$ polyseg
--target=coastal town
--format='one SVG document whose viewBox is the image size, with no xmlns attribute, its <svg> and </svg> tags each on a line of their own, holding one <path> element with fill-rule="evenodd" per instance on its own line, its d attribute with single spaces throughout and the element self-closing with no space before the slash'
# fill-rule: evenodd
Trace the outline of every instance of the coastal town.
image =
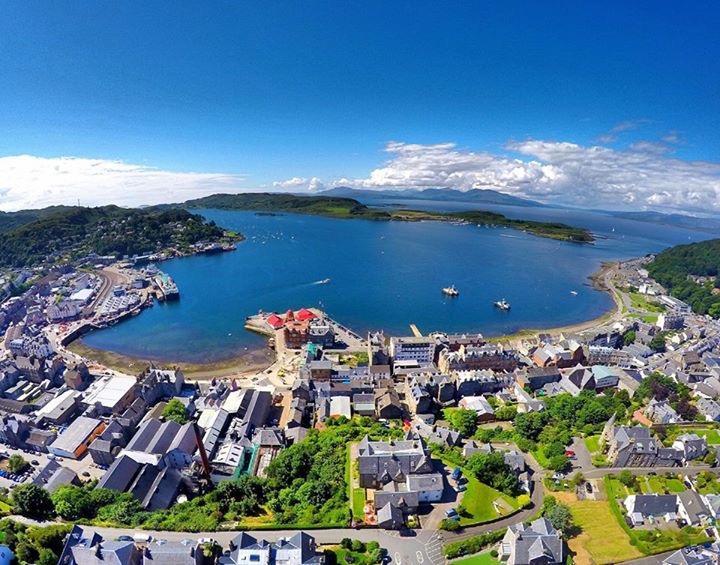
<svg viewBox="0 0 720 565">
<path fill-rule="evenodd" d="M 298 305 L 285 311 L 248 314 L 244 328 L 265 336 L 275 360 L 268 368 L 205 379 L 189 379 L 179 367 L 150 364 L 132 374 L 108 367 L 68 349 L 76 338 L 135 315 L 158 301 L 178 299 L 182 289 L 160 269 L 162 254 L 128 257 L 89 255 L 59 268 L 6 271 L 0 315 L 3 354 L 0 369 L 0 511 L 27 528 L 67 524 L 67 533 L 55 554 L 59 563 L 329 563 L 339 555 L 348 562 L 441 563 L 467 555 L 514 565 L 541 563 L 614 563 L 638 559 L 645 563 L 716 563 L 720 552 L 716 522 L 720 509 L 720 478 L 717 465 L 720 435 L 720 324 L 673 297 L 648 272 L 653 256 L 606 265 L 593 280 L 616 300 L 614 310 L 598 319 L 572 327 L 486 339 L 481 333 L 452 334 L 410 327 L 409 335 L 358 334 L 318 308 Z M 221 252 L 224 248 L 202 242 L 194 252 Z"/>
</svg>

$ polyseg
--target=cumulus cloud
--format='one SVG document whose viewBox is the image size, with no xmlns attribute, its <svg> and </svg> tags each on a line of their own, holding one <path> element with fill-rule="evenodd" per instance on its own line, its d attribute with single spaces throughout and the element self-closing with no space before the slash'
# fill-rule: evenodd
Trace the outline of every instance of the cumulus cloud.
<svg viewBox="0 0 720 565">
<path fill-rule="evenodd" d="M 596 208 L 631 209 L 664 208 L 679 210 L 720 211 L 720 164 L 700 161 L 686 161 L 670 156 L 666 146 L 653 142 L 637 142 L 627 149 L 619 150 L 597 145 L 583 146 L 572 142 L 530 140 L 508 143 L 505 148 L 511 154 L 515 152 L 519 157 L 464 150 L 451 143 L 426 145 L 397 142 L 387 143 L 386 150 L 392 157 L 381 166 L 373 170 L 364 178 L 343 178 L 324 183 L 328 186 L 348 186 L 367 189 L 430 188 L 445 187 L 463 190 L 493 189 L 550 203 L 557 203 Z"/>
<path fill-rule="evenodd" d="M 241 185 L 242 176 L 232 174 L 170 171 L 121 161 L 70 157 L 46 158 L 26 155 L 0 157 L 0 209 L 7 211 L 61 204 L 73 204 L 79 201 L 83 205 L 102 205 L 110 203 L 131 206 L 175 202 L 223 191 L 235 190 Z"/>
<path fill-rule="evenodd" d="M 274 188 L 291 191 L 301 190 L 318 191 L 326 187 L 318 177 L 307 178 L 301 177 L 294 177 L 289 179 L 280 181 L 276 181 L 272 183 Z"/>
</svg>

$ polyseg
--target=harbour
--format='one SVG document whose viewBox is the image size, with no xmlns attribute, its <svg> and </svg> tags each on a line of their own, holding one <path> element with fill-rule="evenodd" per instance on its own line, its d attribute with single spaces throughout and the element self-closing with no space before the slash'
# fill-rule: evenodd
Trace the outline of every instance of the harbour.
<svg viewBox="0 0 720 565">
<path fill-rule="evenodd" d="M 589 278 L 606 261 L 641 255 L 690 238 L 703 239 L 707 234 L 634 222 L 621 222 L 596 214 L 575 223 L 592 223 L 597 234 L 606 237 L 590 247 L 540 238 L 517 231 L 506 237 L 508 230 L 428 222 L 395 222 L 349 221 L 289 214 L 261 215 L 245 212 L 203 211 L 204 216 L 247 235 L 234 252 L 198 255 L 161 262 L 162 268 L 176 283 L 182 299 L 163 302 L 113 327 L 83 335 L 83 345 L 132 357 L 197 364 L 226 361 L 266 347 L 266 337 L 243 329 L 247 317 L 260 310 L 282 312 L 297 304 L 321 310 L 361 334 L 371 330 L 406 331 L 411 322 L 428 331 L 480 331 L 489 336 L 512 334 L 524 329 L 569 326 L 600 317 L 613 307 L 612 297 L 592 287 Z M 452 300 L 438 291 L 452 282 L 462 293 Z M 495 308 L 492 304 L 504 297 L 513 307 L 509 312 Z M 612 235 L 611 227 L 623 230 Z"/>
</svg>

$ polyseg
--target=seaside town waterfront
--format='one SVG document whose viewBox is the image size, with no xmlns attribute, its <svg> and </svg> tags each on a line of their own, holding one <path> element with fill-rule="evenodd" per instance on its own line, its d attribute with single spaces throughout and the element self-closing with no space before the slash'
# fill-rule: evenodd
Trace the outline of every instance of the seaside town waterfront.
<svg viewBox="0 0 720 565">
<path fill-rule="evenodd" d="M 249 557 L 297 552 L 301 563 L 319 563 L 339 550 L 398 563 L 443 563 L 446 559 L 477 553 L 489 562 L 530 563 L 538 543 L 548 563 L 564 563 L 570 554 L 579 562 L 621 562 L 661 553 L 656 563 L 676 551 L 714 556 L 716 549 L 681 549 L 713 541 L 720 498 L 720 478 L 716 467 L 720 416 L 720 324 L 673 297 L 647 272 L 653 256 L 606 264 L 592 279 L 595 286 L 611 294 L 616 307 L 597 319 L 572 326 L 487 339 L 480 333 L 425 332 L 411 323 L 408 335 L 359 334 L 318 308 L 298 305 L 283 312 L 248 313 L 245 329 L 265 336 L 268 362 L 262 366 L 188 373 L 177 367 L 137 364 L 135 371 L 105 365 L 74 350 L 71 343 L 87 331 L 102 329 L 184 292 L 157 266 L 161 257 L 122 258 L 92 256 L 28 280 L 25 291 L 2 301 L 3 353 L 0 384 L 0 484 L 5 513 L 29 527 L 75 523 L 59 557 L 80 563 L 89 554 L 108 559 L 191 559 L 199 551 L 216 563 L 245 563 Z M 47 501 L 48 508 L 25 507 L 26 490 Z M 90 502 L 102 491 L 104 503 Z"/>
</svg>

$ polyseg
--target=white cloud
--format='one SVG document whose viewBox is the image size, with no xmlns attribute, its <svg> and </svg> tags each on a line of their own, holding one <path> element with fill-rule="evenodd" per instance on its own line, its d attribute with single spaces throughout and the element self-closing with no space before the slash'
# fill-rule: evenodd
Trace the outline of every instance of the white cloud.
<svg viewBox="0 0 720 565">
<path fill-rule="evenodd" d="M 700 161 L 685 161 L 669 155 L 667 146 L 656 142 L 637 142 L 627 149 L 618 150 L 600 146 L 582 146 L 575 143 L 535 140 L 507 143 L 506 150 L 520 154 L 519 158 L 460 149 L 453 143 L 426 145 L 392 142 L 387 144 L 386 151 L 392 156 L 382 166 L 371 171 L 366 178 L 343 178 L 324 183 L 328 186 L 347 186 L 370 189 L 395 188 L 420 188 L 493 189 L 542 201 L 598 208 L 667 208 L 681 210 L 720 211 L 720 164 Z"/>
<path fill-rule="evenodd" d="M 318 191 L 323 189 L 324 185 L 318 177 L 307 178 L 301 177 L 294 177 L 289 179 L 280 181 L 276 181 L 272 183 L 274 188 L 285 190 L 294 191 L 300 189 L 312 191 Z"/>
<path fill-rule="evenodd" d="M 25 208 L 35 208 L 58 204 L 73 204 L 79 201 L 83 205 L 101 205 L 110 203 L 129 206 L 175 202 L 218 192 L 238 189 L 243 178 L 238 175 L 217 173 L 176 172 L 111 160 L 69 157 L 45 158 L 28 155 L 13 156 L 0 157 L 0 209 L 7 211 Z"/>
</svg>

